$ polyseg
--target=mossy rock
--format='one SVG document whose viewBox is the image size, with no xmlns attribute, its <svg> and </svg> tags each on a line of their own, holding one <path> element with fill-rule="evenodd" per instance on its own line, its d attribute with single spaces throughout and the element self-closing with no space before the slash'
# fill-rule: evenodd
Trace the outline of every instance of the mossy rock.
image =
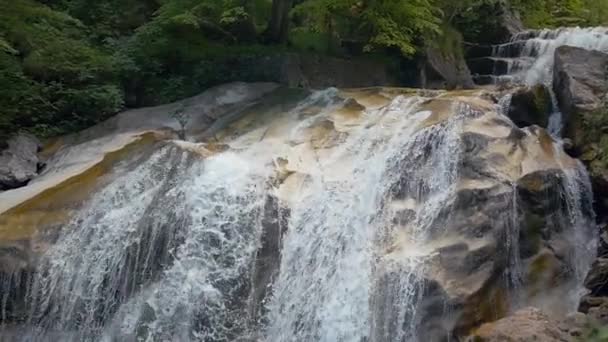
<svg viewBox="0 0 608 342">
<path fill-rule="evenodd" d="M 513 95 L 511 103 L 509 107 L 508 114 L 509 118 L 519 127 L 525 127 L 533 125 L 537 125 L 541 127 L 547 127 L 552 108 L 551 96 L 547 87 L 543 85 L 537 85 L 532 87 L 518 89 Z"/>
</svg>

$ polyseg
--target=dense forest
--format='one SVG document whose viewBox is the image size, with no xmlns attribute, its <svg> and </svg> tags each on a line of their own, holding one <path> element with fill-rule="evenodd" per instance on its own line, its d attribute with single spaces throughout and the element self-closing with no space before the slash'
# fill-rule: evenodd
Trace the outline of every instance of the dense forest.
<svg viewBox="0 0 608 342">
<path fill-rule="evenodd" d="M 210 86 L 234 80 L 250 81 L 263 80 L 253 64 L 256 57 L 292 51 L 340 56 L 363 55 L 372 58 L 400 59 L 422 54 L 425 46 L 439 42 L 449 33 L 461 40 L 474 42 L 483 32 L 484 22 L 493 19 L 484 8 L 490 8 L 501 0 L 39 0 L 0 0 L 0 141 L 16 130 L 27 130 L 43 137 L 70 132 L 98 122 L 126 107 L 137 107 L 167 102 L 193 95 Z M 604 24 L 608 15 L 608 0 L 515 0 L 510 3 L 530 28 L 580 25 L 589 26 Z"/>
</svg>

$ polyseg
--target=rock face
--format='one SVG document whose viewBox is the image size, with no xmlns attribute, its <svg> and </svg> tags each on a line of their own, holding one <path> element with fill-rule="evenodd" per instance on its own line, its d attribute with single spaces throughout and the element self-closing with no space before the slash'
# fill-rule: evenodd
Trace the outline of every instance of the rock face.
<svg viewBox="0 0 608 342">
<path fill-rule="evenodd" d="M 608 259 L 600 257 L 596 259 L 585 281 L 585 285 L 588 289 L 592 290 L 592 294 L 598 296 L 608 296 Z"/>
<path fill-rule="evenodd" d="M 478 328 L 470 338 L 470 342 L 529 342 L 533 341 L 554 342 L 565 342 L 574 341 L 574 337 L 570 336 L 560 328 L 559 322 L 553 320 L 536 308 L 526 308 L 516 312 L 512 315 L 491 323 L 487 323 Z"/>
<path fill-rule="evenodd" d="M 565 136 L 571 138 L 574 144 L 576 154 L 586 165 L 591 175 L 598 208 L 598 214 L 605 213 L 608 206 L 608 105 L 607 99 L 608 89 L 608 55 L 597 51 L 591 51 L 573 47 L 564 46 L 557 49 L 555 53 L 554 78 L 553 82 L 555 91 L 561 110 L 565 116 Z M 605 221 L 600 216 L 600 222 Z"/>
<path fill-rule="evenodd" d="M 513 93 L 511 101 L 507 110 L 507 114 L 512 121 L 519 127 L 525 127 L 533 125 L 537 125 L 541 127 L 547 127 L 549 118 L 552 111 L 552 105 L 549 91 L 544 85 L 537 85 L 532 87 L 520 89 Z"/>
<path fill-rule="evenodd" d="M 479 9 L 479 14 L 487 16 L 489 20 L 486 21 L 480 29 L 480 35 L 478 36 L 477 43 L 482 44 L 496 44 L 508 42 L 510 38 L 519 32 L 523 31 L 524 26 L 520 19 L 519 14 L 513 11 L 508 1 L 509 0 L 502 0 L 486 4 Z"/>
<path fill-rule="evenodd" d="M 579 306 L 579 311 L 586 314 L 592 321 L 603 325 L 608 324 L 608 259 L 604 257 L 598 257 L 592 266 L 585 280 L 585 287 L 591 292 L 583 297 Z"/>
<path fill-rule="evenodd" d="M 474 86 L 470 71 L 464 59 L 462 40 L 459 33 L 445 28 L 443 37 L 435 44 L 438 46 L 431 46 L 426 48 L 426 76 L 421 85 L 426 88 L 438 88 L 448 89 L 463 88 L 468 89 Z M 432 79 L 434 74 L 444 81 L 439 83 Z"/>
<path fill-rule="evenodd" d="M 587 315 L 590 320 L 596 324 L 604 325 L 608 324 L 608 297 L 588 295 L 581 299 L 581 302 L 579 307 L 579 311 Z"/>
<path fill-rule="evenodd" d="M 589 134 L 588 130 L 593 118 L 601 122 L 602 118 L 601 113 L 595 112 L 605 110 L 606 102 L 606 95 L 608 91 L 608 54 L 567 46 L 562 46 L 555 51 L 554 78 L 554 88 L 561 110 L 567 114 L 566 123 L 566 135 L 573 138 L 576 145 L 581 147 L 586 143 L 585 135 Z M 593 113 L 601 117 L 592 117 Z"/>
<path fill-rule="evenodd" d="M 399 82 L 390 72 L 385 64 L 358 57 L 347 59 L 312 54 L 303 54 L 288 53 L 271 56 L 239 59 L 234 62 L 236 68 L 250 70 L 256 74 L 251 78 L 258 80 L 278 83 L 290 87 L 296 87 L 318 89 L 330 87 L 353 87 L 376 86 L 388 86 L 395 85 Z"/>
<path fill-rule="evenodd" d="M 32 135 L 24 134 L 20 134 L 11 138 L 8 142 L 8 148 L 1 152 L 0 157 L 0 190 L 5 190 L 23 186 L 34 177 L 38 174 L 39 164 L 39 159 L 37 154 L 41 146 L 40 141 Z"/>
</svg>

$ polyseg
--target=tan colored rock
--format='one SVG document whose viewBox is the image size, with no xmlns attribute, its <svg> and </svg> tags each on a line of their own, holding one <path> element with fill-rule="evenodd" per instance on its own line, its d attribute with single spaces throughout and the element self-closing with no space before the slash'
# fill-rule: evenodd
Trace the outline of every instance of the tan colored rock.
<svg viewBox="0 0 608 342">
<path fill-rule="evenodd" d="M 494 322 L 484 324 L 469 337 L 469 341 L 474 342 L 564 342 L 573 341 L 573 338 L 560 329 L 559 322 L 554 321 L 539 310 L 535 308 L 526 308 L 516 312 L 512 315 Z"/>
</svg>

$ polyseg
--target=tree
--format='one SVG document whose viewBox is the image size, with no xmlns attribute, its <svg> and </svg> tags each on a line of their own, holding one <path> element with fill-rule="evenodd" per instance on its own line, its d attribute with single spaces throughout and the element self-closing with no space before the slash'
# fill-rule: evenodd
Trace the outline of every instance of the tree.
<svg viewBox="0 0 608 342">
<path fill-rule="evenodd" d="M 304 23 L 309 26 L 312 30 L 329 32 L 338 36 L 353 36 L 364 42 L 366 52 L 377 48 L 388 47 L 396 48 L 406 55 L 411 55 L 416 51 L 417 41 L 425 37 L 430 37 L 440 32 L 440 18 L 441 12 L 432 0 L 308 0 L 295 7 L 295 14 L 304 18 Z"/>
<path fill-rule="evenodd" d="M 171 113 L 170 116 L 177 121 L 180 127 L 180 129 L 178 133 L 180 138 L 180 139 L 185 140 L 186 138 L 186 127 L 188 124 L 191 118 L 190 114 L 187 113 L 184 105 L 181 105 L 181 106 Z"/>
</svg>

